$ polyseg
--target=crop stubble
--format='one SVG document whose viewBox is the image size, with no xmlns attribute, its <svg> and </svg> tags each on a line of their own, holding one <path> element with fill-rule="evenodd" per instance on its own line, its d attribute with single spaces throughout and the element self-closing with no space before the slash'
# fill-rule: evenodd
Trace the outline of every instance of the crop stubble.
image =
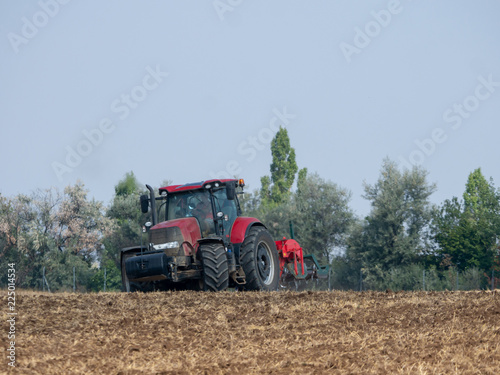
<svg viewBox="0 0 500 375">
<path fill-rule="evenodd" d="M 500 367 L 500 300 L 498 292 L 335 292 L 328 292 L 219 293 L 173 292 L 143 293 L 56 294 L 25 292 L 17 292 L 16 373 L 29 374 L 103 373 L 108 374 L 196 374 L 261 373 L 278 374 L 301 373 L 342 373 L 363 374 L 376 373 L 433 374 L 498 374 Z M 5 356 L 0 372 L 9 370 Z M 7 298 L 2 294 L 3 306 L 7 306 Z"/>
</svg>

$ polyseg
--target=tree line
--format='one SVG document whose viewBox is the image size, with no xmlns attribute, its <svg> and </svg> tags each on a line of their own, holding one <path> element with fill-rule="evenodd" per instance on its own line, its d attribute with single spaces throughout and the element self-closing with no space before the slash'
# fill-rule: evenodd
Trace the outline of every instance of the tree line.
<svg viewBox="0 0 500 375">
<path fill-rule="evenodd" d="M 341 289 L 408 290 L 427 288 L 437 290 L 464 288 L 486 288 L 500 279 L 500 190 L 496 189 L 492 180 L 487 181 L 479 168 L 471 172 L 466 181 L 463 196 L 447 199 L 440 205 L 432 205 L 429 199 L 438 187 L 427 180 L 428 172 L 421 167 L 401 168 L 393 161 L 387 158 L 383 161 L 378 179 L 373 184 L 365 183 L 363 198 L 370 202 L 371 210 L 365 218 L 357 218 L 350 207 L 351 193 L 348 189 L 297 166 L 295 151 L 285 129 L 280 129 L 271 143 L 272 162 L 269 175 L 261 178 L 261 191 L 255 191 L 243 201 L 246 211 L 264 222 L 277 240 L 288 234 L 289 221 L 293 221 L 295 237 L 307 253 L 313 253 L 325 264 L 331 264 L 333 271 L 333 287 Z"/>
<path fill-rule="evenodd" d="M 0 195 L 0 256 L 2 269 L 9 263 L 16 263 L 16 283 L 18 287 L 29 289 L 42 289 L 47 283 L 52 291 L 72 291 L 73 287 L 82 292 L 103 290 L 105 274 L 107 290 L 121 290 L 120 249 L 140 243 L 142 234 L 141 225 L 148 219 L 139 210 L 138 197 L 142 189 L 131 171 L 115 187 L 115 194 L 112 204 L 106 208 L 103 203 L 90 198 L 82 181 L 67 187 L 61 192 L 55 188 L 37 190 L 29 195 L 21 194 L 11 198 Z M 0 287 L 7 285 L 3 276 L 0 280 Z M 42 281 L 45 273 L 46 282 Z"/>
<path fill-rule="evenodd" d="M 270 175 L 261 177 L 261 187 L 240 197 L 244 216 L 256 216 L 265 224 L 276 240 L 290 236 L 290 224 L 294 225 L 294 235 L 306 253 L 313 253 L 323 264 L 330 264 L 333 270 L 332 287 L 339 289 L 407 290 L 427 288 L 437 290 L 454 289 L 458 283 L 465 288 L 486 288 L 500 276 L 500 192 L 491 180 L 486 179 L 479 168 L 469 173 L 462 198 L 452 197 L 439 205 L 430 204 L 430 197 L 438 188 L 427 180 L 428 173 L 423 168 L 402 169 L 388 158 L 383 161 L 378 179 L 372 184 L 365 183 L 363 198 L 371 203 L 370 213 L 364 218 L 357 217 L 349 206 L 352 194 L 348 189 L 297 166 L 295 153 L 285 128 L 280 128 L 271 142 Z M 16 263 L 17 287 L 41 290 L 43 273 L 51 290 L 72 291 L 76 279 L 76 289 L 83 292 L 102 290 L 105 271 L 107 290 L 119 290 L 121 286 L 120 249 L 147 241 L 141 227 L 149 218 L 140 212 L 139 197 L 145 191 L 132 172 L 128 172 L 116 185 L 113 200 L 109 206 L 90 198 L 82 182 L 66 187 L 63 192 L 53 188 L 10 197 L 0 196 L 0 269 L 6 269 L 8 263 Z M 7 285 L 7 274 L 0 277 L 0 288 Z M 170 181 L 164 181 L 159 185 L 166 186 Z"/>
</svg>

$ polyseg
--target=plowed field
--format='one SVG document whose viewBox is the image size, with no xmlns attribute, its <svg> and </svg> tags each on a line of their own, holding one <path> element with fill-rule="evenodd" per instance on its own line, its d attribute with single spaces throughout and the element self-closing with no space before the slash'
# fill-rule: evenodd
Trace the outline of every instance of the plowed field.
<svg viewBox="0 0 500 375">
<path fill-rule="evenodd" d="M 7 364 L 5 345 L 8 341 L 5 329 L 0 344 L 3 350 L 0 372 L 27 374 L 262 374 L 372 374 L 500 374 L 500 294 L 488 292 L 401 293 L 349 292 L 295 292 L 251 293 L 235 292 L 213 293 L 184 292 L 72 294 L 49 294 L 17 291 L 16 368 L 12 369 Z M 3 327 L 7 326 L 7 296 L 2 292 Z"/>
</svg>

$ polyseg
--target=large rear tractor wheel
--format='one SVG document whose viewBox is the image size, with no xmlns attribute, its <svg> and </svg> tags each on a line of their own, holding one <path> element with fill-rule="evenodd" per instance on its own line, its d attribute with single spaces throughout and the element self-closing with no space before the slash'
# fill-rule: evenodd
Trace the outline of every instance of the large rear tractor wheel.
<svg viewBox="0 0 500 375">
<path fill-rule="evenodd" d="M 223 245 L 219 243 L 200 244 L 199 251 L 203 269 L 203 274 L 201 286 L 201 289 L 207 291 L 223 291 L 228 288 L 229 278 L 227 257 L 225 249 Z"/>
<path fill-rule="evenodd" d="M 270 291 L 274 291 L 278 289 L 279 283 L 279 273 L 280 275 L 278 253 L 276 249 L 275 243 L 267 230 L 263 227 L 253 227 L 250 230 L 241 247 L 241 263 L 246 276 L 246 282 L 245 289 L 249 290 Z"/>
</svg>

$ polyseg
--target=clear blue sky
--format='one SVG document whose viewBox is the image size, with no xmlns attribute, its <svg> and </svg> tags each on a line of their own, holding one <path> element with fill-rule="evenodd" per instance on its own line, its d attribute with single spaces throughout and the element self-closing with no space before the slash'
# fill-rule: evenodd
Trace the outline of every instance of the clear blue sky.
<svg viewBox="0 0 500 375">
<path fill-rule="evenodd" d="M 94 198 L 109 203 L 114 195 L 114 186 L 127 172 L 133 171 L 141 182 L 157 185 L 166 179 L 181 184 L 227 174 L 244 177 L 251 190 L 259 188 L 261 176 L 268 174 L 271 160 L 269 141 L 279 124 L 287 128 L 300 165 L 352 191 L 352 207 L 360 216 L 369 213 L 369 204 L 362 198 L 364 182 L 375 183 L 385 156 L 406 165 L 421 164 L 439 189 L 432 197 L 434 204 L 462 194 L 468 174 L 478 167 L 499 186 L 500 70 L 500 1 L 317 1 L 269 0 L 81 1 L 76 0 L 0 1 L 0 52 L 1 194 L 8 196 L 54 186 L 61 189 L 81 179 Z"/>
</svg>

